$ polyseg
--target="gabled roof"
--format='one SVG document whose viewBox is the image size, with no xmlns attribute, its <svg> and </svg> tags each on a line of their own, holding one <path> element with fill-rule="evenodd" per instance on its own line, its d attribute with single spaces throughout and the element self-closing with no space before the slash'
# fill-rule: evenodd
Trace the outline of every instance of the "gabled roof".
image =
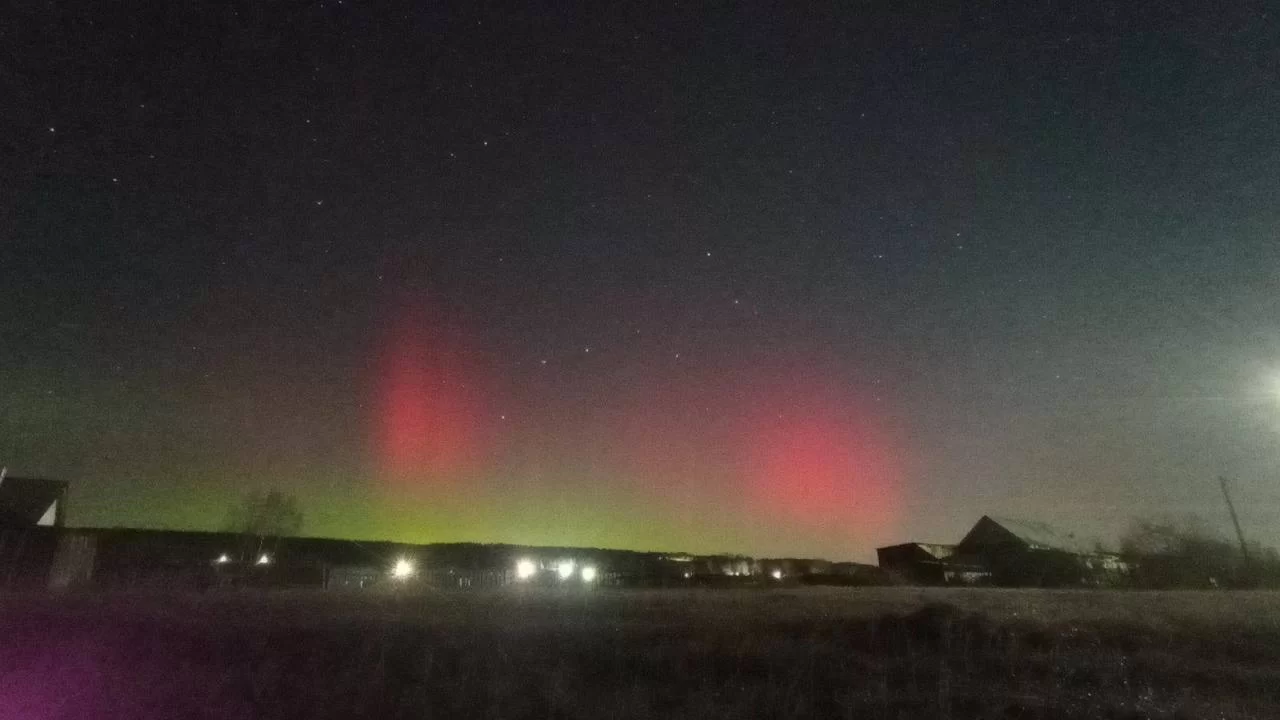
<svg viewBox="0 0 1280 720">
<path fill-rule="evenodd" d="M 1093 554 L 1096 550 L 1086 539 L 1077 536 L 1073 533 L 1056 528 L 1044 522 L 999 516 L 985 516 L 973 529 L 977 530 L 984 520 L 994 523 L 1033 550 L 1056 550 L 1079 554 Z"/>
<path fill-rule="evenodd" d="M 0 526 L 34 526 L 40 524 L 61 525 L 62 515 L 62 508 L 58 506 L 64 498 L 67 484 L 61 481 L 5 476 L 0 482 Z"/>
</svg>

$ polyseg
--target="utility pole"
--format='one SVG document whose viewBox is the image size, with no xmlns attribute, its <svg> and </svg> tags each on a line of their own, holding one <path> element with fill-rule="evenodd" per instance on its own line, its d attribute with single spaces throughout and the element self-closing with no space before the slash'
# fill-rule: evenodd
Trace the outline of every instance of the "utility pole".
<svg viewBox="0 0 1280 720">
<path fill-rule="evenodd" d="M 1241 550 L 1245 570 L 1247 574 L 1250 569 L 1250 560 L 1248 550 L 1238 517 L 1229 493 L 1226 476 L 1220 476 L 1219 481 L 1229 513 L 1235 529 Z"/>
</svg>

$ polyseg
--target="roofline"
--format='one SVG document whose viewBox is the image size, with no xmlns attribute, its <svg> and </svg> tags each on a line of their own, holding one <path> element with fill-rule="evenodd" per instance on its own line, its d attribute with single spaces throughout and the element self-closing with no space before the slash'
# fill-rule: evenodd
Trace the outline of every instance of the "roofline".
<svg viewBox="0 0 1280 720">
<path fill-rule="evenodd" d="M 3 480 L 35 481 L 60 485 L 65 487 L 70 485 L 70 481 L 43 477 L 28 476 L 16 475 L 11 473 L 5 475 Z"/>
<path fill-rule="evenodd" d="M 935 546 L 956 547 L 957 543 L 945 543 L 918 541 L 910 541 L 887 546 L 883 546 L 875 548 L 877 551 L 883 549 L 889 549 L 912 546 Z"/>
</svg>

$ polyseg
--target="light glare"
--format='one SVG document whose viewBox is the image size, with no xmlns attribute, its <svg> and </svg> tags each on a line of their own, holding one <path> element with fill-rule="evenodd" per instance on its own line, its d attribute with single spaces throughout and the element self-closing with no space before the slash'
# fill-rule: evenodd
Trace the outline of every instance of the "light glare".
<svg viewBox="0 0 1280 720">
<path fill-rule="evenodd" d="M 414 575 L 416 569 L 414 563 L 410 560 L 406 558 L 399 558 L 395 563 L 392 569 L 392 577 L 399 579 L 406 579 Z"/>
<path fill-rule="evenodd" d="M 517 578 L 521 580 L 527 580 L 533 577 L 537 572 L 537 566 L 533 561 L 525 559 L 517 562 L 516 570 Z"/>
<path fill-rule="evenodd" d="M 255 563 L 257 565 L 267 565 L 271 563 L 271 557 L 266 553 L 262 553 L 257 559 Z"/>
<path fill-rule="evenodd" d="M 597 569 L 592 566 L 584 566 L 581 571 L 581 577 L 584 582 L 594 582 L 597 577 Z"/>
<path fill-rule="evenodd" d="M 574 574 L 575 565 L 573 561 L 561 561 L 557 566 L 557 574 L 561 580 L 567 580 Z"/>
</svg>

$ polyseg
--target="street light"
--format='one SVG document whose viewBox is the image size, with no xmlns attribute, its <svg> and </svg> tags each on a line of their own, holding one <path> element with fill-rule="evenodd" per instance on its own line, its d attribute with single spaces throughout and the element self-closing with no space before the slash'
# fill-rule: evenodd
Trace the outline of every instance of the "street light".
<svg viewBox="0 0 1280 720">
<path fill-rule="evenodd" d="M 391 570 L 391 576 L 398 580 L 406 580 L 414 575 L 416 571 L 415 564 L 410 559 L 402 557 L 397 559 Z"/>
<path fill-rule="evenodd" d="M 528 580 L 537 574 L 537 566 L 532 560 L 526 559 L 522 559 L 517 562 L 516 567 L 516 575 L 518 580 Z"/>
</svg>

